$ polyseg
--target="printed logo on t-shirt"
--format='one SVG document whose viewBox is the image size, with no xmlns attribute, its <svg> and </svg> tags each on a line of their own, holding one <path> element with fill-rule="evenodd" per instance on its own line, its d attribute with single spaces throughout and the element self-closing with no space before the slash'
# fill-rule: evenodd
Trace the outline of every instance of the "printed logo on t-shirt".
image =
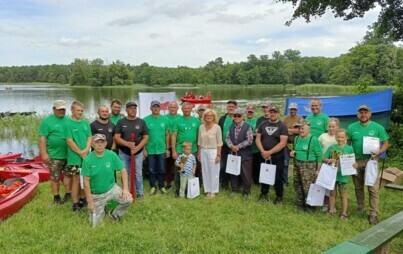
<svg viewBox="0 0 403 254">
<path fill-rule="evenodd" d="M 112 128 L 108 128 L 108 132 L 112 132 Z"/>
<path fill-rule="evenodd" d="M 370 130 L 369 133 L 370 136 L 374 136 L 375 133 L 374 130 Z"/>
<path fill-rule="evenodd" d="M 139 130 L 140 129 L 140 125 L 135 125 L 135 129 Z"/>
<path fill-rule="evenodd" d="M 321 121 L 317 121 L 317 125 L 322 126 L 323 124 L 323 122 Z"/>
<path fill-rule="evenodd" d="M 307 150 L 308 149 L 308 145 L 303 145 L 303 150 Z"/>
<path fill-rule="evenodd" d="M 110 168 L 111 167 L 111 163 L 109 162 L 107 162 L 106 165 L 107 168 Z"/>
<path fill-rule="evenodd" d="M 192 123 L 192 127 L 196 127 L 196 123 Z"/>
<path fill-rule="evenodd" d="M 265 129 L 267 133 L 267 134 L 271 136 L 273 133 L 277 131 L 278 127 L 272 127 L 269 126 L 265 127 Z"/>
</svg>

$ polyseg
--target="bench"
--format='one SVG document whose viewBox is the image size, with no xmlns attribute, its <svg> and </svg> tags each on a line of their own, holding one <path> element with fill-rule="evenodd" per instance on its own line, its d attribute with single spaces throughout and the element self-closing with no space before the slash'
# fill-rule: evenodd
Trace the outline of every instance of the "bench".
<svg viewBox="0 0 403 254">
<path fill-rule="evenodd" d="M 363 232 L 357 236 L 338 245 L 328 250 L 323 253 L 330 254 L 356 254 L 379 253 L 387 253 L 390 245 L 391 240 L 400 234 L 403 230 L 403 211 L 398 213 L 374 226 Z"/>
<path fill-rule="evenodd" d="M 403 191 L 403 186 L 401 185 L 391 184 L 387 184 L 386 183 L 385 188 L 396 190 L 400 190 Z"/>
</svg>

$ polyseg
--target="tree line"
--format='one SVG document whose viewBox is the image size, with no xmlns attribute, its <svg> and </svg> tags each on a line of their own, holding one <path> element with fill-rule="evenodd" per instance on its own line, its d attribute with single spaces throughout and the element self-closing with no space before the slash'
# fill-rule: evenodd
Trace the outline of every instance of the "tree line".
<svg viewBox="0 0 403 254">
<path fill-rule="evenodd" d="M 106 65 L 102 59 L 75 59 L 70 65 L 51 65 L 0 67 L 0 82 L 44 82 L 77 85 L 102 86 L 115 86 L 140 84 L 166 86 L 172 84 L 228 84 L 243 85 L 266 84 L 330 84 L 353 85 L 392 85 L 403 82 L 403 49 L 386 40 L 379 40 L 368 34 L 364 41 L 351 48 L 347 53 L 335 58 L 317 57 L 303 57 L 298 50 L 288 49 L 283 52 L 275 51 L 271 56 L 265 55 L 256 56 L 252 54 L 247 57 L 246 61 L 230 63 L 219 57 L 209 62 L 204 66 L 196 68 L 181 66 L 174 68 L 152 66 L 147 63 L 135 66 L 130 65 L 118 60 Z"/>
</svg>

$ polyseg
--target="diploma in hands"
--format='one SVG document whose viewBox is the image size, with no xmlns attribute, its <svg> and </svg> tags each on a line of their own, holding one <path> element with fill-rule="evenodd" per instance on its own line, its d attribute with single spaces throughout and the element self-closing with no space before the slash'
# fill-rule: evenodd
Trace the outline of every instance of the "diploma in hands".
<svg viewBox="0 0 403 254">
<path fill-rule="evenodd" d="M 353 175 L 357 174 L 357 172 L 353 165 L 356 161 L 355 158 L 355 154 L 349 154 L 345 155 L 340 155 L 339 160 L 340 158 L 340 162 L 341 174 L 344 176 Z"/>
<path fill-rule="evenodd" d="M 374 137 L 364 136 L 363 139 L 363 154 L 371 154 L 371 152 L 379 152 L 380 146 L 380 142 L 379 138 Z"/>
</svg>

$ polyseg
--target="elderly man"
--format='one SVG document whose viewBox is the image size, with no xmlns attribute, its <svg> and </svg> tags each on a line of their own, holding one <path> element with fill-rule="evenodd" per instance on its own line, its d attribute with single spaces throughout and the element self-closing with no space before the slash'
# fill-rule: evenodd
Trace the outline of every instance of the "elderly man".
<svg viewBox="0 0 403 254">
<path fill-rule="evenodd" d="M 235 109 L 233 117 L 234 121 L 230 128 L 226 138 L 226 143 L 231 152 L 241 157 L 241 175 L 243 186 L 243 197 L 248 199 L 250 192 L 252 181 L 252 164 L 253 154 L 251 145 L 253 141 L 253 134 L 252 127 L 248 124 L 243 121 L 243 110 L 239 109 Z M 231 187 L 232 191 L 231 195 L 236 195 L 239 191 L 239 176 L 231 175 Z"/>
<path fill-rule="evenodd" d="M 233 116 L 234 112 L 237 108 L 238 103 L 234 100 L 229 100 L 227 103 L 227 113 L 221 117 L 220 118 L 218 122 L 218 124 L 220 127 L 222 131 L 222 135 L 223 143 L 221 156 L 220 169 L 220 179 L 221 187 L 224 189 L 228 188 L 229 176 L 225 171 L 226 171 L 226 166 L 228 154 L 230 153 L 230 150 L 226 144 L 225 141 L 228 134 L 229 130 L 230 127 L 233 122 Z"/>
<path fill-rule="evenodd" d="M 302 117 L 297 114 L 298 108 L 298 104 L 296 103 L 290 103 L 288 107 L 289 115 L 286 115 L 283 119 L 283 121 L 286 125 L 288 129 L 288 140 L 287 144 L 288 144 L 284 149 L 284 158 L 285 156 L 284 165 L 283 181 L 287 186 L 288 184 L 288 171 L 290 156 L 290 151 L 294 149 L 289 149 L 289 146 L 293 147 L 294 140 L 295 138 L 299 133 L 298 129 L 293 126 L 299 121 L 303 119 Z"/>
<path fill-rule="evenodd" d="M 283 200 L 283 182 L 282 180 L 284 164 L 284 149 L 287 143 L 288 135 L 288 131 L 287 127 L 279 118 L 279 108 L 275 105 L 271 104 L 269 108 L 269 120 L 263 122 L 259 126 L 257 130 L 256 139 L 256 144 L 261 153 L 262 158 L 266 161 L 271 161 L 272 164 L 276 165 L 276 172 L 274 188 L 276 193 L 276 197 L 273 204 L 282 204 Z M 269 200 L 268 194 L 269 192 L 269 185 L 262 183 L 261 190 L 260 200 Z"/>
<path fill-rule="evenodd" d="M 196 118 L 191 115 L 193 105 L 188 102 L 182 103 L 182 108 L 183 116 L 178 118 L 174 123 L 172 129 L 172 135 L 171 139 L 172 149 L 172 158 L 176 160 L 178 157 L 178 155 L 183 153 L 183 142 L 189 142 L 192 144 L 192 148 L 191 152 L 196 158 L 197 148 L 197 142 L 198 130 L 200 125 L 200 121 Z M 175 197 L 179 197 L 180 183 L 179 167 L 176 167 L 174 171 L 175 193 Z"/>
<path fill-rule="evenodd" d="M 353 181 L 355 188 L 355 192 L 358 206 L 357 210 L 359 213 L 363 213 L 365 209 L 365 199 L 364 188 L 365 168 L 367 163 L 370 158 L 376 159 L 389 148 L 389 137 L 383 126 L 371 120 L 371 109 L 366 105 L 361 105 L 358 109 L 357 117 L 360 120 L 348 126 L 348 139 L 352 146 L 353 147 L 358 166 L 357 171 L 357 175 L 353 176 Z M 369 222 L 371 224 L 376 224 L 379 220 L 378 216 L 379 216 L 379 174 L 377 180 L 373 186 L 368 186 L 370 211 Z M 379 148 L 371 150 L 370 153 L 364 153 L 364 145 L 369 144 L 365 142 L 370 139 L 379 141 Z"/>
<path fill-rule="evenodd" d="M 126 169 L 124 168 L 124 164 L 114 152 L 106 149 L 107 142 L 104 134 L 95 134 L 93 137 L 93 145 L 94 151 L 84 158 L 81 174 L 84 178 L 84 188 L 88 204 L 88 209 L 90 213 L 90 221 L 94 228 L 98 222 L 102 220 L 105 214 L 105 209 L 106 205 L 109 201 L 114 200 L 118 202 L 118 205 L 107 214 L 114 220 L 119 220 L 128 210 L 132 201 L 132 198 L 128 190 L 128 179 Z M 121 171 L 122 188 L 116 184 L 114 175 L 115 171 Z"/>
<path fill-rule="evenodd" d="M 206 107 L 205 106 L 201 104 L 201 106 L 200 104 L 197 108 L 197 112 L 199 120 L 202 122 L 204 112 L 206 111 Z"/>
<path fill-rule="evenodd" d="M 92 135 L 94 135 L 98 133 L 105 135 L 107 142 L 107 144 L 106 149 L 111 150 L 115 150 L 116 146 L 113 136 L 114 136 L 115 125 L 112 123 L 109 117 L 110 115 L 108 106 L 104 105 L 100 105 L 97 112 L 98 114 L 98 119 L 94 121 L 90 124 Z"/>
<path fill-rule="evenodd" d="M 328 122 L 329 118 L 326 114 L 322 113 L 322 104 L 321 100 L 317 99 L 312 99 L 310 104 L 311 110 L 312 113 L 307 116 L 306 120 L 310 122 L 311 126 L 311 134 L 317 138 L 322 134 L 326 132 L 327 132 L 328 126 Z"/>
<path fill-rule="evenodd" d="M 130 179 L 131 173 L 131 155 L 134 155 L 135 163 L 135 176 L 136 190 L 137 198 L 142 199 L 143 197 L 143 148 L 147 143 L 149 138 L 148 131 L 147 127 L 143 119 L 137 118 L 137 104 L 134 102 L 127 102 L 126 107 L 127 117 L 120 119 L 116 125 L 114 138 L 119 150 L 119 156 L 125 164 L 125 166 L 128 170 L 129 182 L 130 187 L 132 183 Z"/>
<path fill-rule="evenodd" d="M 170 156 L 170 152 L 168 148 L 170 143 L 169 137 L 169 123 L 168 119 L 160 114 L 161 105 L 159 101 L 155 100 L 151 102 L 150 109 L 152 113 L 144 118 L 146 124 L 149 132 L 149 139 L 145 149 L 144 150 L 144 154 L 147 158 L 148 165 L 149 169 L 149 179 L 151 188 L 150 195 L 155 195 L 157 191 L 155 184 L 156 179 L 158 182 L 158 187 L 161 193 L 164 194 L 167 192 L 164 185 L 165 173 L 166 158 Z"/>
<path fill-rule="evenodd" d="M 252 178 L 254 183 L 257 184 L 259 183 L 260 159 L 260 152 L 256 145 L 255 138 L 256 138 L 257 118 L 254 116 L 255 108 L 254 104 L 247 104 L 246 109 L 246 116 L 243 120 L 250 125 L 251 125 L 253 133 L 254 139 L 252 145 L 253 158 L 252 171 Z"/>
<path fill-rule="evenodd" d="M 178 103 L 175 101 L 170 101 L 168 107 L 169 114 L 168 114 L 164 116 L 168 119 L 168 123 L 169 139 L 169 143 L 167 148 L 170 155 L 170 156 L 166 158 L 166 174 L 165 172 L 166 190 L 167 190 L 171 188 L 171 183 L 174 179 L 174 173 L 175 161 L 172 157 L 172 148 L 173 144 L 171 143 L 172 135 L 173 131 L 172 130 L 173 125 L 176 121 L 181 116 L 177 114 L 178 108 Z"/>
<path fill-rule="evenodd" d="M 44 119 L 40 125 L 39 130 L 39 144 L 40 156 L 49 169 L 51 177 L 50 185 L 54 198 L 53 200 L 54 204 L 61 204 L 69 200 L 71 196 L 70 189 L 70 177 L 66 176 L 63 181 L 65 186 L 65 193 L 64 200 L 61 200 L 59 191 L 60 189 L 60 177 L 66 166 L 67 160 L 67 145 L 65 135 L 65 130 L 67 123 L 67 117 L 65 117 L 66 109 L 66 103 L 62 100 L 56 100 L 53 104 L 53 114 Z"/>
</svg>

